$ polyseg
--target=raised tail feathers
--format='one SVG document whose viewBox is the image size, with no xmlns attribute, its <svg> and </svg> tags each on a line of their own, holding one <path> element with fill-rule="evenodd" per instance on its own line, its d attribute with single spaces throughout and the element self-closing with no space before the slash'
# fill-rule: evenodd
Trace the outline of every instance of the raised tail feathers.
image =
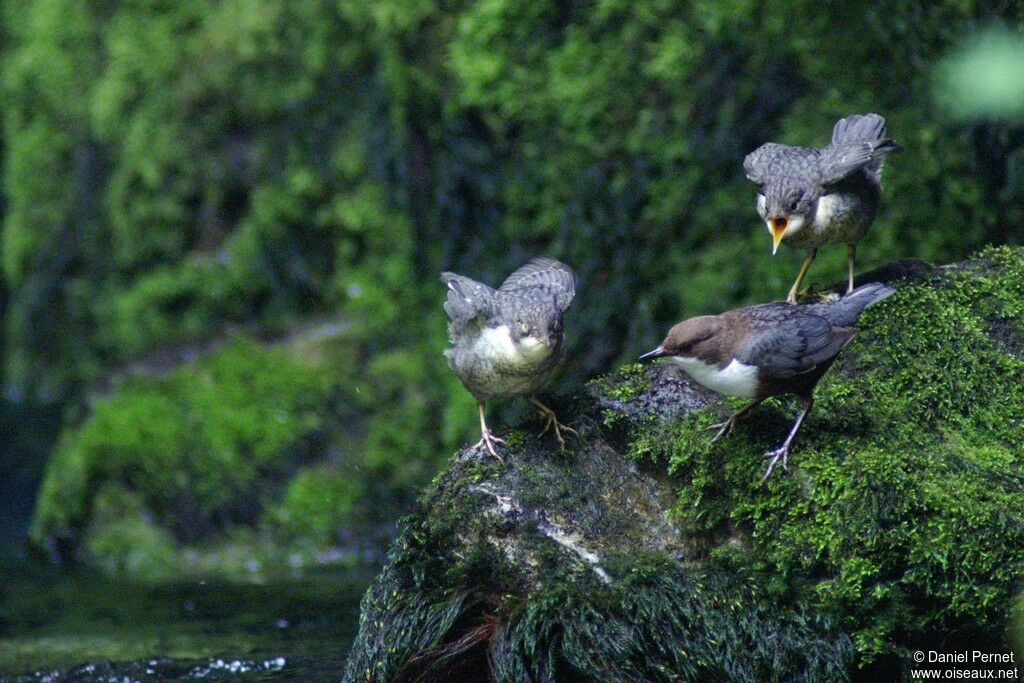
<svg viewBox="0 0 1024 683">
<path fill-rule="evenodd" d="M 861 142 L 868 142 L 885 139 L 886 135 L 886 121 L 882 116 L 872 113 L 861 115 L 852 115 L 839 120 L 834 127 L 832 137 L 832 145 L 838 145 Z"/>
<path fill-rule="evenodd" d="M 859 162 L 850 166 L 861 166 L 877 177 L 880 173 L 886 154 L 900 151 L 900 146 L 890 138 L 886 137 L 886 121 L 882 116 L 872 113 L 860 115 L 852 115 L 838 121 L 834 126 L 831 143 L 832 147 L 844 150 L 843 157 L 859 158 Z"/>
</svg>

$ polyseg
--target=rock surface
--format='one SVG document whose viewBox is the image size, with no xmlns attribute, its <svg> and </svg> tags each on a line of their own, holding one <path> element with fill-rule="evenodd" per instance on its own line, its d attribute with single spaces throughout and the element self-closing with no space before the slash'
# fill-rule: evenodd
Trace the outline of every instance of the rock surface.
<svg viewBox="0 0 1024 683">
<path fill-rule="evenodd" d="M 955 266 L 931 268 L 919 263 L 895 263 L 861 279 L 897 282 L 898 294 L 864 314 L 861 333 L 819 387 L 816 408 L 797 441 L 789 472 L 761 483 L 762 453 L 783 437 L 794 406 L 772 400 L 711 449 L 705 428 L 731 408 L 666 365 L 630 366 L 589 385 L 567 412 L 582 438 L 562 454 L 530 424 L 509 434 L 504 466 L 476 451 L 461 451 L 427 491 L 390 551 L 389 562 L 364 599 L 359 633 L 348 662 L 349 681 L 436 680 L 558 681 L 786 680 L 831 681 L 906 677 L 910 652 L 956 639 L 960 650 L 968 643 L 1005 652 L 1007 621 L 1024 573 L 1024 249 L 1002 248 Z"/>
</svg>

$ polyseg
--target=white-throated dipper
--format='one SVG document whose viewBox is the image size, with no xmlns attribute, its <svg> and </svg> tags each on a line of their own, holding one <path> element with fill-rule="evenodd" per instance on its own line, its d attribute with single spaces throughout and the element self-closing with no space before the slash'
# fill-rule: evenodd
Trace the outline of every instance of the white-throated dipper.
<svg viewBox="0 0 1024 683">
<path fill-rule="evenodd" d="M 442 273 L 441 279 L 448 287 L 448 296 L 444 308 L 451 320 L 448 330 L 452 347 L 444 352 L 457 375 L 477 400 L 482 438 L 475 448 L 483 446 L 501 461 L 494 445 L 505 443 L 488 429 L 485 418 L 485 403 L 494 397 L 527 396 L 547 421 L 541 434 L 552 428 L 561 448 L 565 449 L 561 431 L 576 432 L 558 421 L 555 412 L 540 402 L 534 394 L 556 373 L 564 357 L 562 323 L 564 313 L 574 298 L 577 276 L 570 267 L 552 258 L 540 257 L 531 260 L 514 272 L 496 289 L 463 276 L 448 272 Z"/>
<path fill-rule="evenodd" d="M 690 318 L 675 325 L 660 346 L 639 358 L 643 360 L 665 357 L 677 364 L 700 384 L 719 393 L 752 399 L 751 403 L 733 414 L 724 422 L 709 427 L 719 430 L 710 443 L 730 432 L 736 421 L 767 398 L 783 394 L 794 394 L 802 400 L 803 408 L 781 446 L 765 453 L 770 462 L 765 474 L 766 480 L 781 459 L 783 469 L 787 469 L 790 446 L 803 421 L 813 406 L 813 392 L 818 382 L 857 331 L 854 325 L 865 308 L 891 295 L 895 290 L 883 284 L 874 283 L 861 286 L 837 301 L 805 305 L 776 302 L 740 308 L 717 315 Z"/>
<path fill-rule="evenodd" d="M 773 238 L 773 255 L 783 240 L 795 247 L 808 249 L 808 254 L 787 297 L 788 302 L 795 303 L 799 287 L 821 245 L 846 242 L 848 249 L 848 293 L 853 291 L 855 247 L 875 219 L 881 196 L 881 170 L 885 155 L 900 149 L 886 134 L 884 118 L 874 113 L 843 118 L 834 126 L 831 144 L 823 148 L 794 147 L 775 143 L 764 144 L 745 158 L 744 169 L 748 178 L 759 186 L 757 209 Z"/>
</svg>

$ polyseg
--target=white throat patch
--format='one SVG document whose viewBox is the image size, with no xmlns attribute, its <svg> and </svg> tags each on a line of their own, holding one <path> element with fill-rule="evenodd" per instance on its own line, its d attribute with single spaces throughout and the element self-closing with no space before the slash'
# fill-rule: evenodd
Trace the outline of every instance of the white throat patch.
<svg viewBox="0 0 1024 683">
<path fill-rule="evenodd" d="M 702 385 L 718 393 L 745 398 L 754 398 L 757 391 L 757 367 L 744 364 L 734 359 L 723 370 L 716 365 L 708 364 L 696 358 L 671 356 L 670 360 L 680 367 L 696 381 Z"/>
</svg>

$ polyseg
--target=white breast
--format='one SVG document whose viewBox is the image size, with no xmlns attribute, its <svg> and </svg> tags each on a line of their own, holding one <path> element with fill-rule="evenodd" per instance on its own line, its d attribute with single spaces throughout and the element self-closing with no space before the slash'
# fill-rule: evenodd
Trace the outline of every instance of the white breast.
<svg viewBox="0 0 1024 683">
<path fill-rule="evenodd" d="M 504 359 L 511 358 L 517 355 L 516 347 L 511 337 L 510 331 L 507 326 L 502 326 L 484 329 L 481 334 L 475 346 L 475 351 L 479 354 L 488 358 L 497 359 Z"/>
<path fill-rule="evenodd" d="M 716 365 L 708 364 L 696 358 L 671 357 L 672 361 L 678 365 L 700 384 L 719 393 L 746 398 L 753 398 L 757 391 L 757 367 L 734 360 L 723 369 Z"/>
<path fill-rule="evenodd" d="M 530 337 L 523 338 L 518 345 L 513 341 L 508 327 L 504 325 L 492 328 L 486 328 L 480 335 L 474 347 L 475 353 L 497 364 L 509 367 L 531 366 L 547 357 L 551 352 L 551 348 Z"/>
<path fill-rule="evenodd" d="M 835 195 L 825 194 L 819 198 L 813 222 L 813 226 L 816 230 L 820 230 L 829 227 L 836 218 L 838 214 L 838 199 Z"/>
</svg>

